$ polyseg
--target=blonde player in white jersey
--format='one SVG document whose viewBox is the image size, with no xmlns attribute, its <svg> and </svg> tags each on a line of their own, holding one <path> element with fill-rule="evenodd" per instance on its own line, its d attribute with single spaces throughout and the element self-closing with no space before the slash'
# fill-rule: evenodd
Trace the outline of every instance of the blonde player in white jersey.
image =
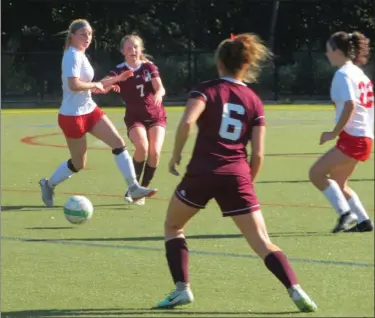
<svg viewBox="0 0 375 318">
<path fill-rule="evenodd" d="M 43 201 L 47 207 L 53 206 L 54 188 L 77 172 L 85 167 L 87 148 L 86 133 L 89 133 L 102 141 L 111 148 L 117 165 L 123 176 L 129 188 L 132 198 L 137 200 L 154 195 L 157 190 L 140 186 L 137 181 L 132 159 L 127 150 L 124 141 L 110 120 L 92 99 L 91 93 L 106 93 L 117 86 L 113 85 L 132 76 L 132 72 L 125 72 L 98 82 L 92 82 L 94 71 L 85 54 L 85 50 L 89 47 L 92 39 L 92 28 L 86 20 L 79 19 L 72 22 L 69 28 L 62 63 L 62 76 L 63 100 L 59 111 L 58 120 L 59 125 L 64 134 L 71 157 L 68 161 L 62 163 L 55 171 L 49 179 L 41 179 L 39 183 L 41 187 Z"/>
<path fill-rule="evenodd" d="M 338 68 L 334 76 L 331 87 L 331 98 L 336 108 L 336 125 L 332 131 L 321 133 L 320 144 L 338 138 L 336 145 L 316 161 L 310 170 L 309 175 L 310 180 L 327 198 L 339 215 L 338 223 L 331 232 L 336 233 L 341 231 L 350 232 L 373 232 L 373 224 L 366 212 L 358 196 L 348 185 L 348 180 L 359 162 L 364 162 L 370 157 L 374 136 L 374 97 L 373 84 L 359 66 L 366 64 L 369 53 L 369 40 L 362 34 L 358 32 L 349 33 L 343 32 L 337 32 L 331 36 L 326 45 L 326 54 L 331 64 Z M 354 227 L 349 228 L 353 223 L 357 223 Z"/>
</svg>

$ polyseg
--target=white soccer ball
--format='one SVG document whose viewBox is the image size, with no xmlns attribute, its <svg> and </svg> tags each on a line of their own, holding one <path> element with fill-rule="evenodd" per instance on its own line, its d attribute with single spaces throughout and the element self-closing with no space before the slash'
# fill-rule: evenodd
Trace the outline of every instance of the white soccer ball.
<svg viewBox="0 0 375 318">
<path fill-rule="evenodd" d="M 89 199 L 83 196 L 76 195 L 69 198 L 66 202 L 64 206 L 64 213 L 65 217 L 70 223 L 75 224 L 81 224 L 85 223 L 92 218 L 94 210 L 93 206 Z"/>
</svg>

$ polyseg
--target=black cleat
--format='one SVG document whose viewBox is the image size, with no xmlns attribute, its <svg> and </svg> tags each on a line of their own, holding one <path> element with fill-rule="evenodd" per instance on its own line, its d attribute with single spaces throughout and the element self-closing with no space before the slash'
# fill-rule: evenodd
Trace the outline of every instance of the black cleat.
<svg viewBox="0 0 375 318">
<path fill-rule="evenodd" d="M 374 230 L 374 226 L 370 219 L 363 221 L 360 223 L 351 228 L 344 231 L 344 232 L 348 233 L 349 232 L 371 232 Z"/>
<path fill-rule="evenodd" d="M 350 212 L 347 212 L 340 216 L 340 217 L 337 224 L 332 231 L 332 233 L 337 233 L 346 230 L 349 226 L 357 221 L 357 219 L 356 215 L 355 215 Z"/>
</svg>

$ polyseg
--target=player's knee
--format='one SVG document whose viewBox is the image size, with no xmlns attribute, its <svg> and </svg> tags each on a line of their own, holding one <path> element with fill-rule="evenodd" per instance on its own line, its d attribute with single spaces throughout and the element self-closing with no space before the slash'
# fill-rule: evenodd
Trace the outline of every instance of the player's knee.
<svg viewBox="0 0 375 318">
<path fill-rule="evenodd" d="M 257 243 L 259 244 L 254 244 L 253 247 L 254 251 L 261 259 L 265 259 L 265 257 L 269 254 L 280 250 L 280 248 L 278 247 L 269 240 L 271 239 L 264 238 Z"/>
<path fill-rule="evenodd" d="M 148 152 L 148 159 L 155 163 L 156 165 L 159 162 L 160 158 L 160 150 L 152 146 L 150 146 Z"/>
<path fill-rule="evenodd" d="M 308 175 L 310 181 L 314 184 L 315 184 L 317 179 L 319 179 L 319 173 L 318 168 L 317 170 L 315 166 L 314 166 L 310 168 Z"/>
<path fill-rule="evenodd" d="M 126 146 L 120 146 L 122 147 L 114 148 L 112 150 L 112 154 L 116 155 L 120 155 L 122 153 L 126 150 Z"/>
<path fill-rule="evenodd" d="M 165 237 L 172 238 L 180 237 L 184 237 L 184 229 L 169 221 L 165 221 L 164 225 L 164 229 Z"/>
<path fill-rule="evenodd" d="M 85 158 L 75 158 L 73 159 L 69 159 L 67 163 L 68 168 L 73 172 L 76 173 L 85 168 L 86 166 L 86 162 Z"/>
<path fill-rule="evenodd" d="M 135 151 L 137 152 L 138 156 L 142 156 L 142 157 L 146 158 L 148 154 L 148 145 L 146 141 L 140 141 L 136 143 L 135 144 Z"/>
<path fill-rule="evenodd" d="M 120 136 L 116 136 L 116 138 L 113 142 L 112 148 L 115 149 L 125 148 L 126 145 L 124 139 Z"/>
<path fill-rule="evenodd" d="M 170 220 L 166 219 L 164 223 L 164 228 L 166 229 L 178 231 L 181 230 L 181 227 L 174 222 Z"/>
</svg>

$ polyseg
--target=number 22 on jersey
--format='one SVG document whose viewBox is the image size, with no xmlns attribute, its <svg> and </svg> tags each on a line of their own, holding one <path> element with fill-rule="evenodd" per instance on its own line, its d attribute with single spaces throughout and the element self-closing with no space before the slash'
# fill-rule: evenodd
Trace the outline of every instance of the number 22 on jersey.
<svg viewBox="0 0 375 318">
<path fill-rule="evenodd" d="M 231 113 L 233 112 L 239 115 L 245 115 L 245 107 L 239 104 L 225 103 L 223 106 L 223 110 L 221 123 L 220 127 L 219 134 L 221 138 L 229 140 L 234 141 L 238 140 L 241 136 L 242 126 L 243 128 L 243 123 L 238 119 L 231 117 Z"/>
<path fill-rule="evenodd" d="M 360 82 L 358 85 L 358 89 L 359 88 L 361 92 L 360 97 L 360 104 L 365 107 L 368 108 L 372 108 L 374 105 L 374 98 L 373 85 L 371 81 L 366 84 L 364 82 Z"/>
</svg>

